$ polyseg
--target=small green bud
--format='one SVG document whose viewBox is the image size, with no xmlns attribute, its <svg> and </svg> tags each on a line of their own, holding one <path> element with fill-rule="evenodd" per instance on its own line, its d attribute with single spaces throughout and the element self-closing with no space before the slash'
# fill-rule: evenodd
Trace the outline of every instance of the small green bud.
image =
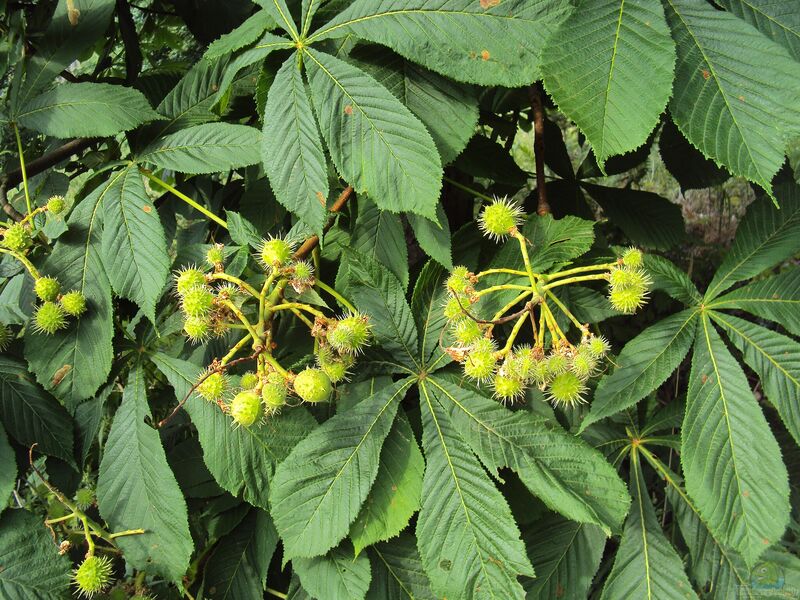
<svg viewBox="0 0 800 600">
<path fill-rule="evenodd" d="M 494 380 L 494 396 L 504 403 L 513 401 L 521 397 L 524 393 L 524 385 L 522 381 L 513 377 L 509 377 L 498 373 Z"/>
<path fill-rule="evenodd" d="M 640 269 L 631 269 L 624 267 L 622 268 L 613 268 L 610 272 L 609 281 L 612 289 L 626 289 L 631 288 L 646 289 L 651 282 L 644 271 Z"/>
<path fill-rule="evenodd" d="M 569 366 L 569 362 L 565 355 L 553 353 L 546 360 L 548 374 L 552 377 L 554 377 L 568 370 Z"/>
<path fill-rule="evenodd" d="M 214 301 L 214 297 L 211 291 L 203 287 L 196 287 L 187 291 L 184 295 L 182 301 L 182 308 L 185 314 L 192 317 L 200 317 L 207 316 L 211 311 Z"/>
<path fill-rule="evenodd" d="M 594 372 L 597 364 L 595 359 L 590 356 L 586 353 L 578 352 L 573 358 L 569 369 L 580 379 L 584 381 L 590 377 Z"/>
<path fill-rule="evenodd" d="M 56 300 L 60 292 L 61 286 L 57 279 L 50 277 L 40 277 L 35 281 L 34 288 L 36 295 L 42 300 L 51 302 Z"/>
<path fill-rule="evenodd" d="M 55 195 L 50 197 L 46 205 L 47 211 L 56 216 L 62 214 L 66 208 L 66 204 L 64 198 L 59 195 Z"/>
<path fill-rule="evenodd" d="M 246 427 L 252 426 L 263 413 L 261 401 L 261 397 L 255 392 L 251 390 L 246 390 L 237 394 L 230 403 L 230 413 L 234 421 L 239 425 Z"/>
<path fill-rule="evenodd" d="M 21 252 L 28 248 L 32 243 L 32 239 L 29 230 L 23 225 L 19 223 L 14 223 L 8 228 L 6 230 L 3 235 L 3 245 L 10 250 L 17 252 Z"/>
<path fill-rule="evenodd" d="M 86 598 L 91 598 L 102 591 L 110 582 L 112 571 L 112 565 L 110 559 L 93 555 L 86 558 L 81 564 L 73 573 L 73 580 L 77 587 L 80 595 Z"/>
<path fill-rule="evenodd" d="M 222 244 L 216 244 L 211 246 L 208 250 L 206 254 L 206 261 L 210 266 L 214 267 L 223 263 L 224 263 L 225 257 L 224 248 Z"/>
<path fill-rule="evenodd" d="M 61 296 L 60 302 L 64 312 L 73 317 L 78 317 L 86 311 L 86 299 L 83 293 L 76 290 L 72 290 Z"/>
<path fill-rule="evenodd" d="M 446 281 L 446 288 L 451 295 L 459 295 L 464 294 L 471 285 L 471 274 L 466 266 L 456 266 Z"/>
<path fill-rule="evenodd" d="M 221 373 L 213 373 L 207 376 L 198 386 L 196 389 L 197 393 L 206 400 L 213 401 L 219 400 L 226 392 L 228 385 L 227 378 Z"/>
<path fill-rule="evenodd" d="M 303 400 L 310 403 L 314 403 L 325 402 L 330 398 L 332 391 L 331 379 L 322 370 L 309 367 L 297 374 L 293 382 L 294 389 L 298 396 Z"/>
<path fill-rule="evenodd" d="M 209 321 L 207 318 L 201 317 L 187 317 L 184 324 L 184 331 L 192 342 L 197 343 L 207 338 L 210 332 Z"/>
<path fill-rule="evenodd" d="M 550 383 L 548 390 L 548 397 L 554 404 L 559 405 L 559 404 L 571 407 L 584 402 L 583 395 L 586 389 L 585 385 L 577 375 L 571 371 L 567 371 L 556 376 Z"/>
<path fill-rule="evenodd" d="M 609 295 L 609 300 L 612 307 L 620 312 L 627 314 L 632 314 L 646 303 L 647 292 L 641 288 L 635 287 L 626 287 L 628 288 L 616 289 L 612 288 Z"/>
<path fill-rule="evenodd" d="M 248 371 L 241 376 L 240 381 L 240 387 L 243 389 L 251 389 L 255 388 L 259 381 L 259 378 L 257 374 L 251 371 Z"/>
<path fill-rule="evenodd" d="M 293 251 L 293 246 L 287 241 L 281 238 L 271 238 L 262 242 L 260 253 L 261 260 L 265 267 L 270 267 L 279 268 L 285 266 L 291 259 Z"/>
<path fill-rule="evenodd" d="M 552 378 L 547 360 L 536 360 L 534 363 L 529 372 L 529 379 L 539 386 L 542 387 L 546 386 Z"/>
<path fill-rule="evenodd" d="M 643 254 L 641 250 L 632 247 L 628 249 L 624 252 L 622 256 L 622 260 L 624 265 L 633 269 L 637 269 L 643 266 Z"/>
<path fill-rule="evenodd" d="M 347 354 L 339 354 L 327 347 L 322 346 L 317 355 L 317 363 L 334 384 L 344 380 L 347 376 L 348 370 L 355 362 L 353 355 Z"/>
<path fill-rule="evenodd" d="M 370 327 L 367 315 L 355 314 L 334 322 L 327 334 L 327 339 L 330 345 L 337 351 L 343 354 L 348 353 L 356 354 L 369 342 L 370 332 Z"/>
<path fill-rule="evenodd" d="M 65 313 L 61 306 L 54 302 L 43 302 L 37 309 L 34 316 L 34 326 L 37 331 L 47 334 L 52 334 L 63 328 L 67 325 Z"/>
<path fill-rule="evenodd" d="M 584 346 L 592 357 L 596 359 L 600 359 L 606 356 L 611 347 L 608 342 L 603 336 L 593 336 L 585 342 Z"/>
<path fill-rule="evenodd" d="M 517 228 L 519 222 L 522 215 L 522 210 L 518 206 L 504 197 L 503 199 L 497 199 L 484 208 L 478 219 L 479 226 L 487 237 L 499 241 L 509 235 L 512 230 Z"/>
<path fill-rule="evenodd" d="M 95 498 L 93 490 L 89 488 L 81 488 L 76 491 L 75 496 L 75 501 L 79 509 L 85 510 L 94 504 Z"/>
<path fill-rule="evenodd" d="M 176 290 L 179 295 L 183 296 L 193 289 L 206 286 L 206 278 L 203 272 L 193 268 L 188 268 L 179 272 L 176 277 Z"/>
</svg>

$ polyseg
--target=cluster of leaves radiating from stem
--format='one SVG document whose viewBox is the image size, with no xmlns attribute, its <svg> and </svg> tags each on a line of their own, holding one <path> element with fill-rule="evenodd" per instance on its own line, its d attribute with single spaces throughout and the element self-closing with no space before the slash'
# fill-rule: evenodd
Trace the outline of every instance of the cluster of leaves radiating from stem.
<svg viewBox="0 0 800 600">
<path fill-rule="evenodd" d="M 249 282 L 225 272 L 224 260 L 225 252 L 221 245 L 212 246 L 206 255 L 207 269 L 187 268 L 175 274 L 175 287 L 184 316 L 184 333 L 195 343 L 213 336 L 219 337 L 231 330 L 241 331 L 241 336 L 223 357 L 214 360 L 196 382 L 195 389 L 202 398 L 215 403 L 240 426 L 249 427 L 279 411 L 295 397 L 304 402 L 313 403 L 326 402 L 331 398 L 335 384 L 346 379 L 356 357 L 370 340 L 370 325 L 367 317 L 357 312 L 351 304 L 334 290 L 316 280 L 312 263 L 294 257 L 294 244 L 286 238 L 263 239 L 257 255 L 261 273 Z M 278 346 L 273 338 L 273 322 L 276 317 L 289 314 L 305 323 L 314 341 L 315 364 L 295 373 L 281 365 L 272 352 Z M 319 309 L 297 299 L 289 300 L 284 295 L 288 287 L 300 296 L 315 285 L 322 287 L 349 311 L 342 318 L 328 317 Z M 244 373 L 234 385 L 228 373 L 229 367 L 244 361 L 253 361 L 255 368 Z"/>
<path fill-rule="evenodd" d="M 631 247 L 615 262 L 571 268 L 547 274 L 533 272 L 528 250 L 528 241 L 518 228 L 524 214 L 519 207 L 504 198 L 486 205 L 479 218 L 479 226 L 487 237 L 499 241 L 511 238 L 517 241 L 525 269 L 493 268 L 475 274 L 463 266 L 455 267 L 446 281 L 448 298 L 443 311 L 449 322 L 445 349 L 452 358 L 462 364 L 465 375 L 483 384 L 492 385 L 496 399 L 507 402 L 522 398 L 527 388 L 536 384 L 553 403 L 571 406 L 584 402 L 588 379 L 599 373 L 609 349 L 607 341 L 601 336 L 592 334 L 559 299 L 553 290 L 562 286 L 600 280 L 609 282 L 609 301 L 616 310 L 628 314 L 635 312 L 646 301 L 650 280 L 642 267 L 643 257 L 640 250 Z M 494 294 L 513 294 L 514 298 L 492 314 L 482 314 L 482 299 Z M 580 331 L 580 339 L 576 344 L 569 340 L 559 323 L 558 310 Z M 480 285 L 485 276 L 500 274 L 513 277 L 513 283 L 485 286 Z M 527 322 L 530 326 L 533 344 L 515 344 Z M 496 328 L 509 323 L 511 330 L 503 343 L 496 338 Z"/>
</svg>

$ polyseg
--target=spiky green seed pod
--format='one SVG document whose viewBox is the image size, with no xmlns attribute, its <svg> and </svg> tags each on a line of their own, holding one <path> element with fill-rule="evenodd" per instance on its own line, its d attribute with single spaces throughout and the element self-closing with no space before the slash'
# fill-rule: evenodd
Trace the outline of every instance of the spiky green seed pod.
<svg viewBox="0 0 800 600">
<path fill-rule="evenodd" d="M 317 363 L 334 384 L 344 380 L 347 376 L 348 370 L 355 362 L 353 355 L 347 354 L 339 354 L 335 352 L 328 347 L 321 347 L 317 355 Z"/>
<path fill-rule="evenodd" d="M 3 245 L 10 250 L 18 252 L 22 252 L 30 246 L 32 242 L 29 230 L 22 224 L 18 223 L 14 223 L 8 228 L 6 230 L 3 236 Z"/>
<path fill-rule="evenodd" d="M 501 374 L 522 381 L 523 383 L 531 381 L 531 370 L 537 362 L 533 355 L 529 346 L 523 346 L 509 354 L 500 370 Z"/>
<path fill-rule="evenodd" d="M 217 244 L 210 247 L 206 253 L 206 261 L 209 265 L 213 267 L 223 264 L 225 259 L 224 247 L 220 244 Z"/>
<path fill-rule="evenodd" d="M 83 487 L 77 490 L 74 498 L 77 505 L 80 510 L 85 510 L 94 504 L 95 498 L 94 492 L 92 489 Z"/>
<path fill-rule="evenodd" d="M 206 286 L 206 278 L 204 273 L 197 269 L 192 268 L 188 268 L 179 272 L 176 277 L 176 290 L 179 296 L 183 296 L 193 289 Z"/>
<path fill-rule="evenodd" d="M 34 317 L 34 325 L 36 330 L 48 334 L 52 334 L 60 329 L 65 328 L 67 324 L 65 312 L 59 304 L 52 302 L 45 302 L 37 308 Z"/>
<path fill-rule="evenodd" d="M 471 274 L 466 266 L 456 266 L 453 270 L 446 281 L 446 288 L 451 295 L 459 295 L 464 294 L 471 285 Z"/>
<path fill-rule="evenodd" d="M 319 369 L 308 367 L 295 376 L 293 383 L 294 389 L 297 395 L 303 400 L 310 403 L 316 403 L 328 401 L 332 393 L 332 386 L 331 381 L 327 374 Z"/>
<path fill-rule="evenodd" d="M 236 423 L 244 427 L 249 427 L 255 423 L 263 414 L 263 412 L 260 395 L 251 390 L 246 390 L 237 394 L 232 400 L 229 408 L 231 416 Z"/>
<path fill-rule="evenodd" d="M 634 269 L 638 269 L 642 267 L 643 263 L 643 255 L 642 251 L 637 248 L 631 248 L 627 249 L 622 256 L 622 261 L 625 266 Z"/>
<path fill-rule="evenodd" d="M 197 393 L 206 400 L 215 401 L 223 397 L 228 387 L 228 382 L 226 377 L 221 373 L 212 373 L 201 382 L 196 389 Z"/>
<path fill-rule="evenodd" d="M 552 378 L 568 370 L 569 366 L 569 361 L 566 356 L 559 354 L 551 354 L 546 360 L 548 373 Z"/>
<path fill-rule="evenodd" d="M 271 238 L 262 242 L 260 253 L 260 257 L 262 262 L 265 267 L 270 267 L 279 268 L 288 264 L 291 259 L 293 251 L 293 246 L 287 241 L 281 238 Z"/>
<path fill-rule="evenodd" d="M 206 316 L 212 311 L 214 300 L 214 295 L 208 289 L 201 287 L 195 287 L 184 294 L 181 305 L 182 309 L 186 315 L 193 317 L 201 317 Z"/>
<path fill-rule="evenodd" d="M 261 392 L 263 401 L 269 412 L 274 412 L 278 410 L 286 404 L 287 390 L 285 383 L 282 381 L 279 383 L 275 382 L 271 383 L 266 383 L 262 388 Z"/>
<path fill-rule="evenodd" d="M 638 287 L 627 287 L 629 288 L 616 289 L 612 288 L 609 295 L 609 300 L 612 307 L 620 312 L 627 314 L 634 314 L 639 308 L 645 304 L 647 296 L 646 290 Z"/>
<path fill-rule="evenodd" d="M 341 353 L 357 354 L 366 345 L 369 340 L 370 334 L 370 327 L 367 315 L 355 314 L 336 321 L 328 331 L 327 338 L 329 344 L 337 351 Z"/>
<path fill-rule="evenodd" d="M 86 299 L 83 293 L 76 290 L 72 290 L 61 296 L 60 302 L 64 312 L 73 317 L 78 317 L 86 311 Z"/>
<path fill-rule="evenodd" d="M 626 289 L 631 288 L 646 289 L 650 283 L 650 279 L 644 271 L 640 269 L 632 269 L 624 267 L 622 268 L 615 268 L 610 271 L 609 281 L 612 289 Z"/>
<path fill-rule="evenodd" d="M 57 279 L 50 277 L 40 277 L 35 281 L 34 288 L 36 295 L 43 301 L 55 301 L 60 293 L 61 287 Z"/>
<path fill-rule="evenodd" d="M 508 236 L 511 231 L 517 227 L 523 211 L 515 204 L 505 198 L 496 200 L 484 208 L 479 217 L 478 222 L 480 228 L 486 236 L 497 241 L 501 240 Z"/>
<path fill-rule="evenodd" d="M 5 323 L 0 323 L 0 351 L 4 351 L 9 345 L 13 337 L 12 333 L 9 327 Z"/>
<path fill-rule="evenodd" d="M 91 598 L 104 590 L 111 580 L 112 566 L 111 561 L 106 557 L 88 556 L 73 573 L 73 580 L 76 585 L 81 596 L 87 598 Z"/>
<path fill-rule="evenodd" d="M 293 264 L 293 279 L 301 281 L 309 281 L 313 279 L 314 275 L 314 268 L 308 261 L 298 261 Z"/>
<path fill-rule="evenodd" d="M 591 336 L 581 347 L 585 347 L 591 356 L 596 359 L 600 359 L 606 356 L 611 347 L 608 342 L 603 336 Z"/>
<path fill-rule="evenodd" d="M 66 204 L 63 196 L 55 195 L 50 197 L 47 203 L 46 207 L 48 212 L 56 216 L 61 215 L 66 208 Z"/>
<path fill-rule="evenodd" d="M 529 379 L 540 387 L 546 386 L 552 378 L 547 360 L 536 360 L 534 363 L 529 372 Z"/>
<path fill-rule="evenodd" d="M 240 382 L 240 387 L 243 389 L 251 389 L 255 388 L 259 381 L 259 377 L 255 372 L 249 371 L 241 375 Z"/>
<path fill-rule="evenodd" d="M 579 403 L 584 403 L 583 395 L 585 392 L 586 388 L 582 380 L 574 372 L 568 371 L 555 376 L 550 383 L 548 389 L 548 398 L 556 405 L 563 405 L 571 407 Z"/>
<path fill-rule="evenodd" d="M 445 304 L 443 311 L 444 316 L 449 320 L 455 322 L 468 318 L 464 311 L 464 310 L 471 305 L 467 297 L 450 297 Z"/>
<path fill-rule="evenodd" d="M 495 347 L 492 341 L 486 338 L 480 338 L 467 353 L 464 363 L 464 371 L 467 376 L 480 381 L 484 381 L 490 379 L 494 373 L 496 365 Z"/>
<path fill-rule="evenodd" d="M 483 331 L 480 325 L 472 319 L 469 318 L 458 321 L 453 328 L 453 335 L 457 343 L 464 345 L 472 344 L 483 336 Z"/>
<path fill-rule="evenodd" d="M 494 379 L 494 393 L 495 397 L 504 403 L 513 401 L 524 396 L 524 383 L 520 380 L 513 377 L 508 377 L 498 373 Z"/>
<path fill-rule="evenodd" d="M 584 381 L 594 374 L 597 365 L 596 360 L 586 353 L 578 352 L 573 358 L 570 365 L 570 370 L 580 379 Z"/>
<path fill-rule="evenodd" d="M 184 324 L 184 332 L 192 342 L 196 343 L 200 342 L 208 337 L 210 333 L 210 324 L 208 319 L 203 317 L 187 317 Z"/>
</svg>

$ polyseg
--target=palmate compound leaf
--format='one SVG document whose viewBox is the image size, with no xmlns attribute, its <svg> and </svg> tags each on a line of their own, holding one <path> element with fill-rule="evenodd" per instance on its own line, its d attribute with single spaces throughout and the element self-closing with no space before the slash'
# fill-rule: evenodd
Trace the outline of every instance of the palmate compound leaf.
<svg viewBox="0 0 800 600">
<path fill-rule="evenodd" d="M 649 496 L 641 468 L 639 455 L 636 451 L 632 452 L 630 489 L 634 500 L 625 525 L 612 569 L 603 589 L 601 600 L 698 600 L 687 578 L 680 556 L 664 534 Z"/>
<path fill-rule="evenodd" d="M 209 45 L 204 55 L 204 59 L 209 62 L 220 57 L 228 55 L 249 45 L 257 40 L 260 35 L 266 31 L 276 28 L 277 24 L 270 14 L 264 10 L 259 10 L 233 30 L 221 36 Z"/>
<path fill-rule="evenodd" d="M 65 597 L 68 593 L 70 577 L 70 561 L 68 557 L 59 554 L 58 549 L 40 517 L 22 509 L 5 511 L 0 522 L 0 563 L 4 567 L 0 572 L 0 597 L 12 600 L 54 600 Z"/>
<path fill-rule="evenodd" d="M 477 389 L 459 384 L 460 378 L 445 374 L 428 377 L 430 393 L 446 412 L 457 431 L 462 432 L 465 440 L 490 472 L 498 477 L 500 468 L 509 468 L 516 472 L 526 487 L 550 508 L 576 521 L 598 525 L 608 533 L 619 528 L 628 511 L 630 499 L 624 484 L 615 471 L 603 458 L 601 454 L 575 436 L 529 411 L 511 411 L 479 393 Z"/>
<path fill-rule="evenodd" d="M 111 296 L 111 285 L 103 265 L 101 239 L 104 200 L 124 171 L 116 171 L 110 177 L 109 181 L 101 185 L 74 208 L 67 221 L 69 228 L 57 241 L 52 252 L 41 268 L 43 274 L 55 277 L 61 282 L 62 290 L 80 290 L 86 298 L 87 310 L 81 317 L 70 321 L 68 327 L 52 335 L 31 332 L 25 336 L 25 356 L 39 383 L 64 403 L 70 412 L 83 400 L 93 395 L 105 380 L 111 367 L 113 330 Z"/>
<path fill-rule="evenodd" d="M 276 198 L 289 210 L 294 213 L 317 234 L 321 234 L 327 215 L 326 205 L 329 191 L 327 167 L 320 136 L 297 57 L 294 53 L 283 63 L 270 87 L 264 111 L 264 125 L 261 152 L 263 163 Z"/>
<path fill-rule="evenodd" d="M 276 470 L 270 496 L 271 514 L 283 541 L 285 559 L 320 556 L 336 546 L 348 533 L 362 506 L 378 473 L 381 449 L 390 430 L 399 404 L 411 384 L 411 380 L 402 380 L 379 390 L 350 409 L 329 419 L 300 442 Z"/>
<path fill-rule="evenodd" d="M 104 217 L 101 241 L 103 265 L 116 293 L 137 303 L 150 320 L 155 323 L 155 305 L 165 286 L 169 272 L 170 263 L 164 231 L 157 211 L 147 194 L 141 174 L 134 168 L 127 168 L 118 175 L 112 175 L 113 182 L 105 194 L 103 202 Z"/>
<path fill-rule="evenodd" d="M 676 43 L 678 57 L 672 99 L 669 106 L 673 119 L 687 139 L 705 155 L 724 165 L 732 172 L 758 184 L 772 196 L 772 180 L 784 161 L 784 147 L 786 139 L 800 132 L 800 89 L 795 83 L 800 77 L 800 63 L 793 61 L 786 50 L 734 15 L 718 10 L 703 0 L 664 0 L 665 12 Z"/>
<path fill-rule="evenodd" d="M 800 186 L 792 181 L 782 181 L 775 186 L 775 194 L 780 204 L 780 209 L 763 196 L 749 206 L 746 214 L 738 226 L 734 242 L 720 265 L 707 289 L 705 296 L 706 301 L 714 298 L 737 282 L 754 276 L 790 257 L 797 252 L 797 241 L 800 236 Z"/>
<path fill-rule="evenodd" d="M 660 0 L 583 0 L 560 26 L 547 44 L 542 65 L 545 87 L 561 110 L 581 128 L 590 143 L 601 169 L 607 157 L 628 152 L 642 145 L 658 122 L 671 93 L 675 55 L 675 49 Z"/>
<path fill-rule="evenodd" d="M 402 284 L 404 289 L 408 288 L 409 276 L 408 254 L 403 223 L 399 216 L 388 211 L 381 210 L 372 202 L 368 200 L 361 200 L 358 207 L 358 212 L 349 247 L 372 261 L 390 270 Z"/>
<path fill-rule="evenodd" d="M 785 47 L 796 60 L 800 61 L 800 13 L 792 3 L 779 0 L 719 0 L 719 4 L 729 11 L 743 19 L 776 42 Z"/>
<path fill-rule="evenodd" d="M 419 120 L 393 95 L 363 71 L 337 58 L 308 48 L 304 51 L 303 58 L 307 71 L 314 105 L 322 133 L 334 164 L 342 177 L 352 185 L 357 192 L 366 193 L 380 208 L 396 212 L 412 212 L 435 220 L 441 181 L 441 161 L 431 136 Z"/>
<path fill-rule="evenodd" d="M 519 531 L 506 501 L 490 479 L 461 434 L 463 430 L 453 423 L 447 411 L 434 396 L 433 385 L 428 379 L 422 379 L 419 384 L 423 431 L 423 445 L 426 461 L 421 508 L 417 523 L 416 535 L 422 563 L 437 597 L 482 599 L 495 598 L 522 600 L 526 595 L 517 578 L 521 575 L 533 576 L 534 572 L 526 555 Z"/>
<path fill-rule="evenodd" d="M 200 174 L 221 172 L 255 164 L 259 161 L 261 134 L 258 129 L 244 125 L 225 123 L 205 123 L 177 131 L 155 141 L 142 151 L 138 158 L 142 161 L 153 164 L 160 168 L 191 174 Z"/>
<path fill-rule="evenodd" d="M 316 425 L 316 421 L 305 409 L 297 407 L 249 428 L 233 427 L 231 418 L 223 413 L 216 404 L 207 402 L 194 393 L 186 403 L 185 407 L 198 431 L 204 462 L 219 485 L 233 495 L 240 495 L 249 503 L 269 511 L 269 490 L 276 464 L 286 458 L 293 447 Z M 157 352 L 151 358 L 173 387 L 178 400 L 184 398 L 202 370 L 191 363 Z"/>
<path fill-rule="evenodd" d="M 617 366 L 613 373 L 603 377 L 598 385 L 589 413 L 581 424 L 581 431 L 585 430 L 589 425 L 632 406 L 661 385 L 672 373 L 687 355 L 694 339 L 697 326 L 697 309 L 688 309 L 669 317 L 649 327 L 635 338 L 627 343 L 615 361 Z"/>
<path fill-rule="evenodd" d="M 751 391 L 744 373 L 711 324 L 708 316 L 703 315 L 695 344 L 687 396 L 687 404 L 681 436 L 681 458 L 688 494 L 694 501 L 703 520 L 718 539 L 741 554 L 748 566 L 752 566 L 763 552 L 783 534 L 789 516 L 788 477 L 778 445 Z"/>
<path fill-rule="evenodd" d="M 51 136 L 60 138 L 109 136 L 132 129 L 147 122 L 162 118 L 152 109 L 143 95 L 137 90 L 117 85 L 87 82 L 62 84 L 34 98 L 22 107 L 16 118 L 21 125 Z"/>
<path fill-rule="evenodd" d="M 762 384 L 768 400 L 776 407 L 787 429 L 800 445 L 800 344 L 790 338 L 773 331 L 731 315 L 723 314 L 712 311 L 711 316 L 724 330 L 733 344 L 739 349 L 746 364 L 757 373 Z"/>
<path fill-rule="evenodd" d="M 546 40 L 571 9 L 567 1 L 524 0 L 358 0 L 309 37 L 309 42 L 350 35 L 388 46 L 405 57 L 456 80 L 487 85 L 501 85 L 516 87 L 530 83 L 539 78 L 539 61 Z"/>
<path fill-rule="evenodd" d="M 189 529 L 186 504 L 182 493 L 168 464 L 158 431 L 144 421 L 151 416 L 146 394 L 145 372 L 141 366 L 137 366 L 130 372 L 120 407 L 117 411 L 105 446 L 97 483 L 97 494 L 99 511 L 113 532 L 134 529 L 144 529 L 146 533 L 119 537 L 116 542 L 125 554 L 126 561 L 135 568 L 152 574 L 156 573 L 178 583 L 187 569 L 194 546 Z"/>
</svg>

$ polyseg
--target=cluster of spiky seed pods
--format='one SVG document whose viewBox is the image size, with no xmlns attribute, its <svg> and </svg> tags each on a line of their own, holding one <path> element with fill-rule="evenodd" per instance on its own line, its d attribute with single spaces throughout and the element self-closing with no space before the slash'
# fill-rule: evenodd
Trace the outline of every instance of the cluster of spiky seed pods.
<svg viewBox="0 0 800 600">
<path fill-rule="evenodd" d="M 609 282 L 609 303 L 619 312 L 631 314 L 646 302 L 650 281 L 644 269 L 642 252 L 634 248 L 627 249 L 615 262 L 567 269 L 552 273 L 534 273 L 528 253 L 528 242 L 518 228 L 524 214 L 519 207 L 504 199 L 488 204 L 480 214 L 479 225 L 485 235 L 497 241 L 514 238 L 519 244 L 524 270 L 500 267 L 474 273 L 464 266 L 455 267 L 446 281 L 447 300 L 442 310 L 448 321 L 444 349 L 453 359 L 462 364 L 465 376 L 492 388 L 495 397 L 502 402 L 511 402 L 522 398 L 529 387 L 535 385 L 555 404 L 571 406 L 585 401 L 588 380 L 601 372 L 610 348 L 608 342 L 601 336 L 590 333 L 587 324 L 581 324 L 552 290 L 565 285 L 601 280 Z M 483 314 L 482 300 L 495 292 L 509 294 L 514 297 L 492 316 Z M 575 344 L 564 334 L 556 316 L 559 310 L 580 331 L 580 340 Z M 526 321 L 531 324 L 533 344 L 514 345 Z M 514 323 L 501 348 L 495 337 L 496 328 L 507 323 Z M 505 275 L 507 283 L 481 287 L 483 277 Z"/>
<path fill-rule="evenodd" d="M 257 259 L 264 273 L 255 286 L 224 272 L 224 247 L 213 245 L 207 254 L 208 269 L 187 268 L 175 275 L 175 288 L 184 316 L 184 333 L 195 343 L 213 335 L 221 336 L 232 328 L 241 329 L 244 335 L 222 359 L 214 361 L 198 379 L 195 390 L 204 399 L 217 403 L 237 425 L 248 427 L 275 413 L 291 402 L 292 397 L 309 404 L 330 400 L 335 384 L 346 379 L 358 353 L 368 344 L 370 337 L 369 319 L 353 309 L 340 318 L 328 317 L 320 310 L 302 302 L 285 300 L 283 293 L 288 286 L 300 294 L 317 284 L 312 263 L 294 258 L 294 245 L 283 237 L 262 240 Z M 277 314 L 292 313 L 307 325 L 315 341 L 315 364 L 295 374 L 281 366 L 273 355 L 272 320 Z M 248 345 L 252 348 L 255 370 L 248 371 L 236 380 L 226 373 L 233 359 Z M 338 300 L 349 305 L 334 289 L 323 287 Z"/>
</svg>

